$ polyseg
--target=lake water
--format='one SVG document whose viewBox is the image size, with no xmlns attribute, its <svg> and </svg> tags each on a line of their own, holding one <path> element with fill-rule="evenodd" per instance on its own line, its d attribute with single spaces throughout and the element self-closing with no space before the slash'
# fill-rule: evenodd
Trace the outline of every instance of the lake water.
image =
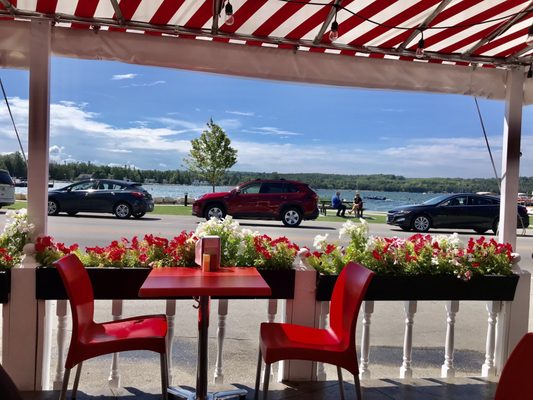
<svg viewBox="0 0 533 400">
<path fill-rule="evenodd" d="M 367 191 L 361 190 L 359 192 L 364 202 L 364 207 L 366 210 L 379 211 L 387 211 L 397 206 L 420 203 L 438 195 L 435 193 L 418 193 Z M 208 186 L 177 185 L 155 184 L 143 184 L 143 187 L 151 193 L 153 197 L 162 197 L 183 198 L 187 193 L 189 201 L 205 193 L 211 192 L 212 188 Z M 329 189 L 314 189 L 321 199 L 330 199 L 336 190 Z M 355 195 L 355 191 L 341 190 L 341 197 L 345 200 L 352 201 Z M 215 191 L 228 191 L 234 188 L 232 186 L 217 186 Z M 71 182 L 61 182 L 55 181 L 54 184 L 55 189 L 65 186 Z M 17 187 L 15 193 L 27 193 L 27 188 Z M 385 200 L 370 199 L 367 197 L 381 198 L 385 198 Z"/>
</svg>

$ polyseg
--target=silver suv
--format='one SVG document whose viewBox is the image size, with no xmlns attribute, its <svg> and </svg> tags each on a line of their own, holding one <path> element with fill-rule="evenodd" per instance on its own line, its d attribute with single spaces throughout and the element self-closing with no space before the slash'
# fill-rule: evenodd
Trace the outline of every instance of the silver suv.
<svg viewBox="0 0 533 400">
<path fill-rule="evenodd" d="M 11 205 L 15 203 L 15 186 L 13 181 L 8 171 L 0 169 L 0 208 L 3 206 Z"/>
</svg>

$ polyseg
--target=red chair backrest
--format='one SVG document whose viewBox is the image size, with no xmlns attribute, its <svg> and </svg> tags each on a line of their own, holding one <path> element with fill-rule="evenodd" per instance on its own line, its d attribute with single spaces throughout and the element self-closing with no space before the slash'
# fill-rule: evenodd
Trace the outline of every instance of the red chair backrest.
<svg viewBox="0 0 533 400">
<path fill-rule="evenodd" d="M 533 333 L 527 333 L 519 342 L 511 354 L 505 365 L 500 377 L 495 396 L 495 400 L 533 400 Z"/>
<path fill-rule="evenodd" d="M 357 320 L 357 316 L 362 302 L 369 284 L 375 274 L 367 268 L 353 262 L 349 262 L 342 270 L 335 284 L 331 299 L 330 312 L 330 327 L 340 340 L 347 346 L 355 347 L 355 332 Z"/>
<path fill-rule="evenodd" d="M 87 272 L 84 266 L 75 254 L 69 254 L 54 263 L 61 277 L 68 296 L 72 311 L 73 325 L 73 330 L 72 337 L 77 339 L 79 332 L 83 332 L 85 328 L 93 323 L 94 313 L 94 296 L 91 282 Z"/>
</svg>

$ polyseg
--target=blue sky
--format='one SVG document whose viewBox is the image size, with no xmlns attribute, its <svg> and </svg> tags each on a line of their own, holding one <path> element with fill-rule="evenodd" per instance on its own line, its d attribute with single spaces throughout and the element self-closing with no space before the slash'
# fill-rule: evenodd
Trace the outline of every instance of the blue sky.
<svg viewBox="0 0 533 400">
<path fill-rule="evenodd" d="M 89 161 L 99 164 L 131 165 L 143 169 L 185 169 L 182 159 L 188 155 L 191 139 L 198 137 L 210 117 L 224 129 L 238 151 L 238 161 L 232 170 L 271 172 L 304 172 L 358 174 L 382 173 L 416 177 L 492 177 L 493 173 L 473 99 L 467 96 L 341 88 L 263 81 L 109 62 L 54 58 L 52 64 L 50 157 L 57 161 Z M 26 71 L 0 70 L 22 140 L 26 145 L 28 112 L 28 75 Z M 501 148 L 504 106 L 503 101 L 479 100 L 498 171 L 501 167 Z M 524 107 L 521 170 L 521 176 L 533 176 L 533 106 Z M 4 102 L 0 106 L 0 153 L 17 151 L 18 146 Z"/>
</svg>

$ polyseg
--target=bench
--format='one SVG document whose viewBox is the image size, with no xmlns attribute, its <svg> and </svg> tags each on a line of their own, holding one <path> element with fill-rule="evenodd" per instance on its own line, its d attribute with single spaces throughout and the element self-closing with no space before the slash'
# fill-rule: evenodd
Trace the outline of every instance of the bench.
<svg viewBox="0 0 533 400">
<path fill-rule="evenodd" d="M 322 215 L 327 216 L 327 210 L 336 210 L 331 207 L 331 203 L 330 201 L 322 200 L 320 205 L 319 210 Z M 351 209 L 353 205 L 353 201 L 344 201 L 343 199 L 342 204 L 346 205 L 347 209 L 346 213 L 347 212 Z M 364 210 L 365 210 L 364 207 L 361 211 L 361 218 Z"/>
</svg>

